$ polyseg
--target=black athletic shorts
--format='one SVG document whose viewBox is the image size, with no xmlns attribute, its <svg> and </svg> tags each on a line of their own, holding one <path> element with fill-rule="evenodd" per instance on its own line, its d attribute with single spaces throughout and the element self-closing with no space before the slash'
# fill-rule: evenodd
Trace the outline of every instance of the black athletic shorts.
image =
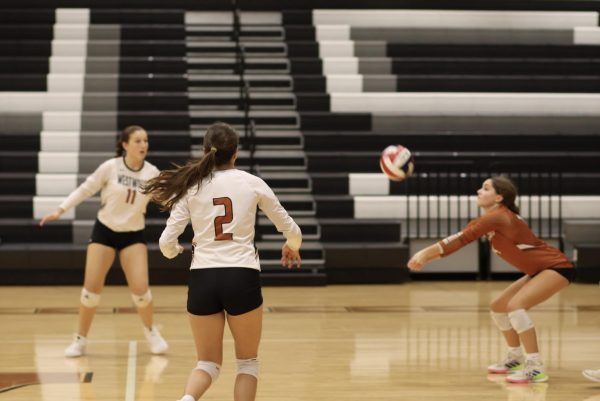
<svg viewBox="0 0 600 401">
<path fill-rule="evenodd" d="M 577 269 L 574 267 L 554 267 L 548 269 L 551 270 L 555 271 L 567 279 L 570 283 L 574 282 L 575 279 L 577 275 Z M 529 277 L 534 277 L 541 272 L 541 271 Z"/>
<path fill-rule="evenodd" d="M 91 237 L 89 242 L 101 244 L 110 247 L 114 248 L 119 251 L 131 245 L 138 243 L 146 244 L 146 241 L 144 237 L 144 230 L 124 232 L 117 232 L 113 231 L 98 220 L 95 221 Z"/>
<path fill-rule="evenodd" d="M 225 310 L 229 315 L 240 315 L 251 311 L 262 305 L 263 301 L 260 280 L 260 273 L 257 269 L 238 267 L 228 267 L 224 268 L 203 268 L 191 269 L 189 277 L 187 309 L 190 314 L 197 315 L 211 315 Z"/>
</svg>

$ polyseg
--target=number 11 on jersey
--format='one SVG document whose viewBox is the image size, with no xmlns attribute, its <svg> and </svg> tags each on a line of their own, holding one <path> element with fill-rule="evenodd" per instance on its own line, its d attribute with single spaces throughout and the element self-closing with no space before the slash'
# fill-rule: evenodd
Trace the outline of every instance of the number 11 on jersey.
<svg viewBox="0 0 600 401">
<path fill-rule="evenodd" d="M 128 189 L 127 190 L 127 194 L 126 203 L 133 204 L 134 204 L 137 191 L 136 190 Z"/>
</svg>

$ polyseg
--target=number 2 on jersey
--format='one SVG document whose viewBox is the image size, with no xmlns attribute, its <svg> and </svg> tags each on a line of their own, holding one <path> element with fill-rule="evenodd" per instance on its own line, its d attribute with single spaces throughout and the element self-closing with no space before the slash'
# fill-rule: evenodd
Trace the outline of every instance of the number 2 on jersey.
<svg viewBox="0 0 600 401">
<path fill-rule="evenodd" d="M 214 220 L 215 236 L 215 240 L 220 241 L 233 239 L 233 234 L 229 233 L 223 233 L 223 224 L 227 224 L 232 222 L 233 218 L 233 210 L 231 198 L 225 197 L 220 198 L 213 198 L 213 205 L 217 206 L 221 205 L 224 206 L 225 211 L 225 215 L 217 216 Z"/>
</svg>

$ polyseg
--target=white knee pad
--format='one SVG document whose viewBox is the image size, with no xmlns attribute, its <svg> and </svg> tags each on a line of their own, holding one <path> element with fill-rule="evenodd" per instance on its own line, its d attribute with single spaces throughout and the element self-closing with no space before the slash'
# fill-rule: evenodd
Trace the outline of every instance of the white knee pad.
<svg viewBox="0 0 600 401">
<path fill-rule="evenodd" d="M 95 307 L 99 304 L 100 300 L 100 294 L 93 293 L 84 288 L 82 288 L 80 299 L 81 304 L 87 307 L 91 308 Z"/>
<path fill-rule="evenodd" d="M 515 330 L 519 334 L 528 330 L 534 327 L 533 321 L 532 321 L 527 312 L 523 309 L 519 309 L 508 313 L 509 320 L 512 326 Z"/>
<path fill-rule="evenodd" d="M 499 329 L 499 330 L 503 331 L 507 331 L 512 330 L 512 326 L 509 318 L 507 314 L 505 313 L 500 313 L 492 311 L 491 312 L 491 317 L 494 322 Z"/>
<path fill-rule="evenodd" d="M 151 303 L 152 299 L 152 295 L 150 289 L 148 289 L 145 294 L 139 295 L 138 295 L 131 293 L 131 296 L 134 303 L 137 307 L 142 308 L 147 306 Z"/>
<path fill-rule="evenodd" d="M 244 360 L 237 359 L 237 364 L 238 368 L 237 370 L 237 374 L 247 374 L 253 376 L 258 379 L 259 371 L 259 362 L 257 358 L 253 358 Z"/>
<path fill-rule="evenodd" d="M 199 361 L 198 360 L 197 365 L 194 369 L 195 370 L 201 370 L 207 373 L 208 373 L 211 378 L 213 383 L 215 382 L 219 375 L 221 366 L 218 364 L 214 362 L 208 361 Z"/>
</svg>

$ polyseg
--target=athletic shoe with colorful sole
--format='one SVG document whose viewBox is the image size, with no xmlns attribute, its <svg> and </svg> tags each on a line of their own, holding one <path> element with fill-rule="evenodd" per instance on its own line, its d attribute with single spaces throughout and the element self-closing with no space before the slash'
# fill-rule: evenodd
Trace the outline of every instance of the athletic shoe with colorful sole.
<svg viewBox="0 0 600 401">
<path fill-rule="evenodd" d="M 514 374 L 512 374 L 506 377 L 506 381 L 510 383 L 520 384 L 533 383 L 543 383 L 548 381 L 549 377 L 544 371 L 544 366 L 542 362 L 537 361 L 527 360 L 524 367 L 522 371 Z"/>
<path fill-rule="evenodd" d="M 505 361 L 488 366 L 488 373 L 495 374 L 513 374 L 523 370 L 523 362 L 516 359 L 508 358 Z"/>
</svg>

